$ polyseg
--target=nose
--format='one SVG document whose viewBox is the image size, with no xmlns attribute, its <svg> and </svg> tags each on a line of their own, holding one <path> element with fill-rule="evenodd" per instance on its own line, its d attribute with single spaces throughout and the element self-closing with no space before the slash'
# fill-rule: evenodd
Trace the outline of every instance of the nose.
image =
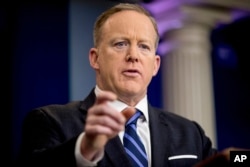
<svg viewBox="0 0 250 167">
<path fill-rule="evenodd" d="M 126 58 L 126 61 L 131 62 L 138 62 L 139 61 L 137 49 L 136 47 L 131 46 L 129 50 L 128 51 Z"/>
<path fill-rule="evenodd" d="M 133 56 L 129 54 L 128 54 L 126 58 L 126 61 L 131 62 L 138 62 L 138 58 Z"/>
</svg>

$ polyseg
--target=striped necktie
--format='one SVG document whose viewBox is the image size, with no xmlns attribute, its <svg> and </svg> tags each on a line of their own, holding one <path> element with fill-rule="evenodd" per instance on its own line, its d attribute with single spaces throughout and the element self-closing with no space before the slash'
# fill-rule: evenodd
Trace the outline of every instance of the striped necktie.
<svg viewBox="0 0 250 167">
<path fill-rule="evenodd" d="M 137 128 L 136 123 L 138 119 L 142 114 L 141 111 L 137 110 L 135 114 L 128 120 L 125 126 L 125 131 L 123 139 L 124 145 L 125 150 L 130 160 L 133 167 L 148 167 L 148 162 L 146 152 L 144 146 L 139 137 L 137 134 L 136 129 Z"/>
</svg>

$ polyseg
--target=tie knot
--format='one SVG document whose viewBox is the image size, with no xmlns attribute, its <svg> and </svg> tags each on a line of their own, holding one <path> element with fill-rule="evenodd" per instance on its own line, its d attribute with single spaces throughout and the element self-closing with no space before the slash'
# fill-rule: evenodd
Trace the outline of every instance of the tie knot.
<svg viewBox="0 0 250 167">
<path fill-rule="evenodd" d="M 142 114 L 142 112 L 137 109 L 134 115 L 127 121 L 126 126 L 128 125 L 135 124 L 136 124 L 136 123 L 138 119 Z"/>
</svg>

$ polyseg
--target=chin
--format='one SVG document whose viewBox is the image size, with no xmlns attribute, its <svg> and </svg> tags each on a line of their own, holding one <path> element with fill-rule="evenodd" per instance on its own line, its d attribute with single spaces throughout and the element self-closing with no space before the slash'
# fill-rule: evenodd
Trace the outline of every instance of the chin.
<svg viewBox="0 0 250 167">
<path fill-rule="evenodd" d="M 124 93 L 122 94 L 125 94 L 127 96 L 134 96 L 140 94 L 141 94 L 142 90 L 138 88 L 131 88 L 125 87 L 127 88 L 124 88 L 122 92 Z"/>
</svg>

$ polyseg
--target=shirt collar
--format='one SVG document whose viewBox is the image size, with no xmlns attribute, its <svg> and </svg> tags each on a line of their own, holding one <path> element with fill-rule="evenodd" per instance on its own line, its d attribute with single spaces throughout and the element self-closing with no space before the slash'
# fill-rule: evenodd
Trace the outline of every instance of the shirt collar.
<svg viewBox="0 0 250 167">
<path fill-rule="evenodd" d="M 146 95 L 136 104 L 135 108 L 139 109 L 144 115 L 146 120 L 148 121 L 149 120 L 148 117 L 148 104 L 147 95 Z M 127 107 L 129 106 L 123 102 L 118 100 L 115 100 L 108 103 L 108 104 L 115 108 L 117 110 L 121 112 L 121 111 Z M 103 91 L 96 85 L 95 90 L 95 94 L 97 95 L 101 92 Z"/>
</svg>

